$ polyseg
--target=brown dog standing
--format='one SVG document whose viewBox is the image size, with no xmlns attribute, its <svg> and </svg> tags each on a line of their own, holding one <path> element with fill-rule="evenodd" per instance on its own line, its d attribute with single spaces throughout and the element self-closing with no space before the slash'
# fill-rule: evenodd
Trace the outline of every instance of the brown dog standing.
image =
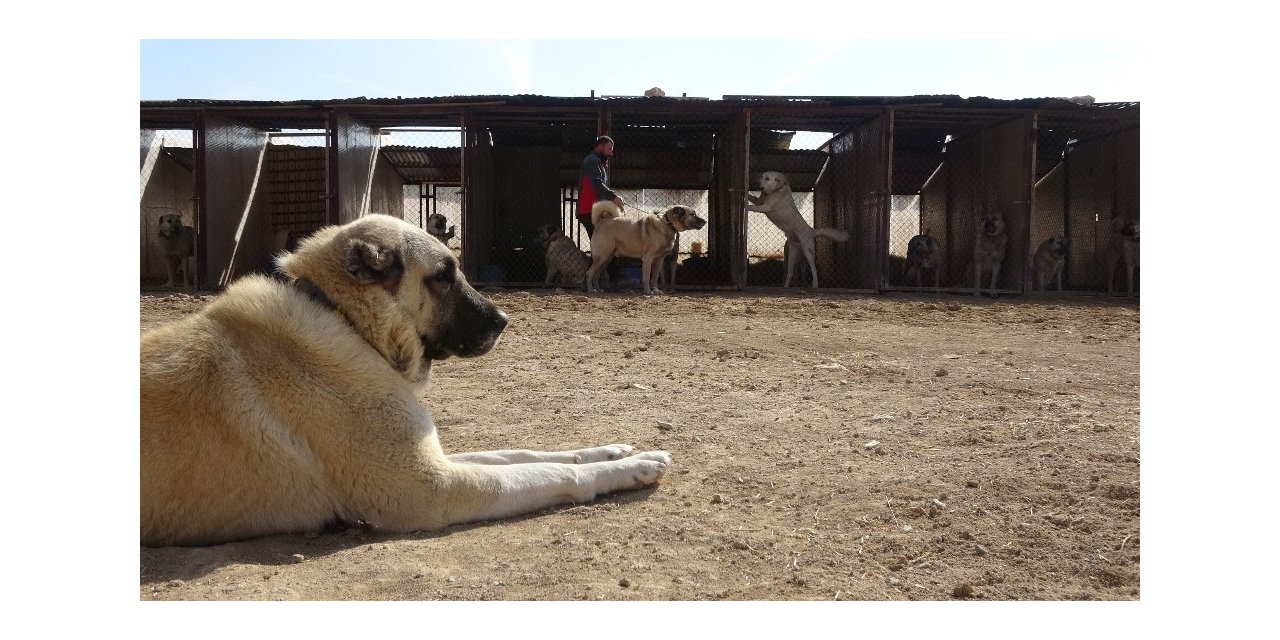
<svg viewBox="0 0 1280 640">
<path fill-rule="evenodd" d="M 1134 290 L 1134 275 L 1139 266 L 1139 225 L 1137 221 L 1121 217 L 1116 217 L 1111 220 L 1112 232 L 1106 251 L 1106 258 L 1108 262 L 1107 289 L 1107 296 L 1112 295 L 1115 272 L 1120 265 L 1124 265 L 1127 278 L 1127 290 L 1126 297 L 1132 297 Z"/>
<path fill-rule="evenodd" d="M 162 214 L 159 219 L 159 235 L 168 277 L 165 287 L 176 287 L 177 272 L 181 270 L 184 288 L 192 288 L 196 282 L 193 265 L 195 252 L 195 232 L 193 227 L 183 225 L 180 214 Z"/>
<path fill-rule="evenodd" d="M 645 294 L 662 293 L 656 286 L 664 258 L 669 255 L 675 245 L 677 234 L 682 231 L 702 229 L 707 222 L 690 208 L 680 205 L 668 207 L 662 214 L 649 215 L 636 219 L 622 218 L 620 208 L 611 201 L 601 201 L 594 204 L 591 211 L 595 231 L 591 237 L 592 263 L 588 270 L 584 286 L 587 292 L 599 292 L 599 277 L 611 258 L 617 255 L 642 259 L 642 283 Z"/>
<path fill-rule="evenodd" d="M 973 257 L 974 261 L 974 296 L 980 295 L 983 274 L 987 272 L 991 272 L 990 293 L 992 297 L 997 296 L 995 292 L 1008 241 L 1004 218 L 993 212 L 989 212 L 985 217 L 977 232 Z"/>
<path fill-rule="evenodd" d="M 1043 241 L 1033 255 L 1032 262 L 1035 282 L 1039 290 L 1046 291 L 1050 278 L 1056 278 L 1057 287 L 1058 291 L 1063 291 L 1062 277 L 1065 266 L 1068 249 L 1068 242 L 1066 238 L 1058 233 Z"/>
</svg>

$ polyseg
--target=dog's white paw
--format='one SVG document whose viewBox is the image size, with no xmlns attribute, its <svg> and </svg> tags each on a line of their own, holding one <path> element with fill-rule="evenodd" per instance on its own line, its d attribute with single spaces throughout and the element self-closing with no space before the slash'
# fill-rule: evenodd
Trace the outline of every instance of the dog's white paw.
<svg viewBox="0 0 1280 640">
<path fill-rule="evenodd" d="M 647 451 L 635 454 L 631 458 L 642 460 L 652 460 L 667 465 L 671 464 L 672 460 L 672 456 L 667 451 Z"/>
<path fill-rule="evenodd" d="M 632 455 L 635 451 L 633 446 L 626 444 L 613 444 L 609 445 L 580 450 L 575 452 L 578 456 L 578 463 L 588 463 L 605 461 L 618 460 Z"/>
<path fill-rule="evenodd" d="M 662 478 L 668 470 L 672 460 L 671 455 L 664 451 L 649 451 L 634 455 L 627 459 L 628 464 L 635 465 L 634 481 L 637 488 L 653 484 Z"/>
</svg>

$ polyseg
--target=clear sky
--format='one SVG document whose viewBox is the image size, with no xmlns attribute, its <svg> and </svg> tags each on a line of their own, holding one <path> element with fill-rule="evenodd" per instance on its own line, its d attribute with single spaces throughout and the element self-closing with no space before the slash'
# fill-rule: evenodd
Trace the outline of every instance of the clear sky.
<svg viewBox="0 0 1280 640">
<path fill-rule="evenodd" d="M 656 85 L 672 96 L 684 95 L 716 99 L 734 94 L 877 96 L 949 94 L 1007 99 L 1091 95 L 1101 102 L 1141 100 L 1138 41 L 1131 39 L 884 39 L 828 40 L 686 39 L 654 40 L 508 39 L 325 40 L 140 40 L 140 99 L 317 100 L 362 97 L 377 98 L 528 94 L 553 96 L 638 95 Z"/>
</svg>

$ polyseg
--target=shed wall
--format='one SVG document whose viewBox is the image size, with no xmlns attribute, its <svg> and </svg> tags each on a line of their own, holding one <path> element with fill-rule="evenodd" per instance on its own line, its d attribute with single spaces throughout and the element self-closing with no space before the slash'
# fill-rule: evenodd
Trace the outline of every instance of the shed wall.
<svg viewBox="0 0 1280 640">
<path fill-rule="evenodd" d="M 1037 183 L 1034 193 L 1034 202 L 1028 248 L 1029 255 L 1033 255 L 1037 248 L 1048 238 L 1056 234 L 1065 235 L 1065 167 L 1059 163 Z M 1071 271 L 1068 267 L 1063 275 L 1063 289 L 1071 289 Z M 1069 246 L 1068 252 L 1074 248 Z"/>
<path fill-rule="evenodd" d="M 1027 122 L 1022 118 L 984 129 L 966 138 L 956 141 L 947 147 L 948 241 L 950 275 L 953 286 L 963 283 L 973 287 L 972 262 L 978 227 L 989 209 L 1004 218 L 1008 242 L 997 285 L 999 289 L 1022 290 L 1026 257 L 1023 238 L 1027 236 L 1030 213 L 1029 188 L 1031 182 L 1027 131 Z"/>
<path fill-rule="evenodd" d="M 1071 250 L 1068 257 L 1068 269 L 1073 284 L 1088 290 L 1105 290 L 1106 271 L 1104 264 L 1105 249 L 1110 233 L 1110 221 L 1116 208 L 1115 189 L 1115 140 L 1109 137 L 1077 146 L 1067 156 L 1065 169 L 1067 225 Z"/>
<path fill-rule="evenodd" d="M 371 203 L 373 174 L 376 166 L 379 136 L 376 131 L 344 114 L 339 114 L 335 120 L 338 169 L 336 173 L 338 200 L 338 224 L 344 224 L 355 220 L 369 212 Z"/>
<path fill-rule="evenodd" d="M 397 217 L 404 218 L 404 185 L 400 176 L 390 162 L 384 157 L 379 155 L 376 163 L 372 182 L 370 186 L 369 211 L 376 213 L 383 213 Z"/>
<path fill-rule="evenodd" d="M 265 189 L 259 189 L 267 138 L 264 132 L 238 124 L 226 119 L 210 116 L 205 119 L 205 166 L 207 185 L 204 203 L 207 260 L 205 276 L 201 284 L 207 287 L 225 285 L 234 277 L 250 271 L 269 271 L 273 243 Z"/>
</svg>

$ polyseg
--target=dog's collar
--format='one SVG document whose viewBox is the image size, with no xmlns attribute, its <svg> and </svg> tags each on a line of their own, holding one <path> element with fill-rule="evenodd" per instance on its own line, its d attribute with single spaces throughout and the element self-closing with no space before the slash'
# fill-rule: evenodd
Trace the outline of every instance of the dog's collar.
<svg viewBox="0 0 1280 640">
<path fill-rule="evenodd" d="M 300 278 L 293 281 L 294 288 L 316 302 L 334 311 L 345 318 L 345 314 L 340 305 L 333 302 L 320 288 L 307 278 Z"/>
<path fill-rule="evenodd" d="M 670 220 L 665 213 L 659 216 L 668 227 L 674 232 L 679 233 L 679 230 L 675 226 Z"/>
</svg>

